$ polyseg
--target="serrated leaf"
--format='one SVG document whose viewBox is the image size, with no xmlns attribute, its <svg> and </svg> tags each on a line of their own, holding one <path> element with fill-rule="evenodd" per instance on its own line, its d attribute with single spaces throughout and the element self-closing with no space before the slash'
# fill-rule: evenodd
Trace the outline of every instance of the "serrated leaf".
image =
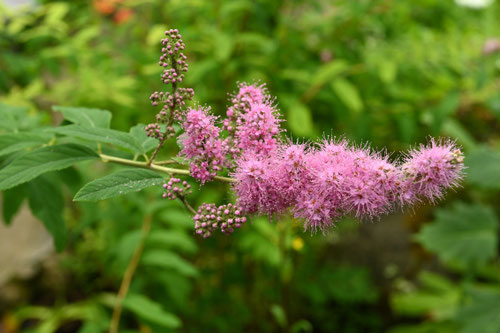
<svg viewBox="0 0 500 333">
<path fill-rule="evenodd" d="M 343 78 L 337 78 L 330 84 L 333 90 L 346 107 L 355 112 L 360 112 L 363 108 L 363 103 L 360 96 L 357 88 L 347 80 Z"/>
<path fill-rule="evenodd" d="M 106 143 L 120 146 L 133 152 L 142 154 L 145 153 L 142 146 L 133 136 L 128 133 L 110 129 L 85 127 L 78 125 L 68 125 L 55 128 L 51 128 L 49 131 L 68 136 L 96 142 Z"/>
<path fill-rule="evenodd" d="M 495 256 L 497 247 L 497 239 L 498 221 L 494 213 L 490 207 L 478 205 L 470 205 L 463 203 L 456 203 L 451 209 L 439 209 L 436 214 L 436 218 L 434 222 L 423 227 L 415 238 L 427 249 L 435 253 L 445 262 L 454 261 L 468 265 L 476 264 L 479 265 L 483 264 Z"/>
<path fill-rule="evenodd" d="M 466 166 L 468 167 L 466 180 L 470 183 L 488 189 L 500 189 L 500 153 L 487 149 L 480 149 L 472 152 L 466 157 L 465 162 Z"/>
<path fill-rule="evenodd" d="M 80 145 L 72 144 L 62 144 L 58 145 L 45 147 L 22 155 L 15 159 L 4 168 L 0 170 L 0 190 L 5 190 L 31 180 L 44 173 L 64 169 L 76 163 L 98 157 L 96 153 L 88 148 Z"/>
<path fill-rule="evenodd" d="M 159 142 L 157 139 L 150 137 L 146 136 L 146 131 L 144 130 L 145 126 L 144 124 L 138 124 L 130 129 L 129 133 L 140 143 L 142 147 L 144 152 L 146 153 L 154 149 L 158 146 Z"/>
<path fill-rule="evenodd" d="M 71 107 L 58 106 L 54 106 L 53 109 L 55 111 L 62 112 L 64 119 L 65 119 L 77 125 L 80 125 L 86 127 L 92 127 L 109 128 L 112 115 L 111 112 L 104 110 L 91 108 Z"/>
<path fill-rule="evenodd" d="M 145 188 L 165 183 L 164 179 L 161 175 L 154 171 L 142 169 L 125 169 L 93 181 L 85 185 L 75 196 L 74 201 L 98 201 L 130 193 L 139 191 Z"/>
<path fill-rule="evenodd" d="M 175 329 L 181 326 L 181 322 L 179 318 L 173 314 L 165 311 L 161 305 L 151 300 L 144 296 L 137 294 L 130 294 L 130 292 L 123 302 L 124 307 L 138 316 L 143 319 L 161 326 L 167 328 Z"/>
<path fill-rule="evenodd" d="M 196 276 L 198 273 L 197 269 L 190 263 L 178 255 L 172 252 L 164 250 L 148 250 L 143 256 L 141 262 L 146 265 L 158 267 L 160 268 L 171 269 L 180 273 L 186 276 Z"/>
<path fill-rule="evenodd" d="M 16 187 L 3 191 L 2 196 L 2 213 L 5 224 L 9 225 L 21 206 L 24 201 L 26 197 L 27 192 L 25 184 L 23 184 Z"/>
<path fill-rule="evenodd" d="M 1 156 L 24 149 L 42 145 L 48 143 L 53 136 L 47 133 L 42 133 L 22 132 L 20 133 L 16 133 L 0 134 L 0 156 Z"/>
<path fill-rule="evenodd" d="M 64 204 L 63 198 L 60 187 L 46 177 L 39 177 L 28 184 L 29 188 L 29 205 L 31 210 L 34 215 L 43 222 L 46 228 L 53 238 L 57 252 L 63 250 L 67 239 L 65 224 L 62 215 Z"/>
</svg>

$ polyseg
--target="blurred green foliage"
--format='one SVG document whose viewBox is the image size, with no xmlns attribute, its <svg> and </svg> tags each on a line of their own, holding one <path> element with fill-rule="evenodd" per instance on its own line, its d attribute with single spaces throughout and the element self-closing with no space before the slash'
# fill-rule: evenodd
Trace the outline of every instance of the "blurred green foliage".
<svg viewBox="0 0 500 333">
<path fill-rule="evenodd" d="M 155 222 L 124 308 L 121 332 L 175 331 L 198 332 L 463 332 L 500 332 L 500 264 L 498 242 L 500 203 L 500 52 L 483 52 L 486 41 L 500 38 L 500 3 L 481 9 L 462 7 L 452 1 L 328 0 L 218 0 L 42 1 L 31 7 L 13 9 L 0 4 L 0 163 L 17 154 L 16 144 L 27 150 L 43 141 L 38 133 L 19 144 L 16 133 L 62 122 L 60 116 L 50 111 L 53 105 L 90 107 L 111 110 L 113 127 L 126 131 L 136 124 L 150 122 L 155 114 L 147 99 L 152 91 L 160 89 L 159 40 L 166 28 L 178 28 L 183 35 L 190 66 L 185 85 L 194 88 L 199 103 L 212 105 L 214 113 L 224 114 L 229 93 L 235 90 L 237 81 L 263 81 L 276 97 L 293 140 L 310 139 L 326 134 L 344 135 L 360 144 L 370 141 L 374 147 L 399 151 L 426 140 L 427 135 L 453 137 L 464 147 L 468 169 L 464 186 L 435 209 L 425 206 L 397 217 L 400 231 L 386 230 L 387 235 L 413 233 L 413 249 L 402 254 L 411 267 L 393 263 L 372 249 L 378 264 L 370 265 L 356 257 L 356 249 L 372 243 L 374 226 L 345 221 L 327 235 L 304 235 L 298 221 L 285 220 L 278 223 L 258 219 L 233 236 L 201 240 L 193 236 L 191 217 L 179 204 L 159 200 L 159 191 L 150 190 L 94 204 L 73 204 L 70 199 L 84 183 L 109 171 L 89 162 L 82 167 L 54 172 L 37 180 L 43 193 L 20 186 L 3 192 L 3 219 L 9 224 L 26 195 L 41 221 L 65 220 L 67 249 L 56 257 L 63 282 L 47 287 L 34 279 L 26 296 L 13 303 L 0 303 L 3 321 L 12 321 L 12 332 L 102 332 L 108 328 L 116 290 L 139 239 L 141 222 L 148 217 Z M 212 183 L 194 194 L 196 202 L 226 200 L 224 186 Z M 50 208 L 42 203 L 47 194 L 57 198 Z M 61 194 L 53 184 L 65 184 Z M 172 143 L 164 154 L 175 151 Z"/>
</svg>

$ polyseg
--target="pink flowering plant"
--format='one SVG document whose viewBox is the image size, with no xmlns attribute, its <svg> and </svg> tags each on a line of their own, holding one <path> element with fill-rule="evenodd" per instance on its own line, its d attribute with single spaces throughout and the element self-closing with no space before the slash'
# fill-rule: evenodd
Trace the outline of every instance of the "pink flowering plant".
<svg viewBox="0 0 500 333">
<path fill-rule="evenodd" d="M 197 234 L 207 238 L 218 230 L 227 234 L 242 226 L 254 214 L 277 216 L 290 213 L 304 222 L 304 229 L 314 231 L 325 231 L 343 217 L 350 215 L 362 219 L 374 219 L 395 209 L 410 206 L 423 200 L 434 201 L 442 197 L 447 189 L 458 186 L 463 171 L 463 156 L 459 148 L 450 140 L 430 140 L 429 144 L 409 152 L 402 162 L 391 162 L 386 154 L 372 151 L 369 147 L 356 147 L 343 139 L 325 138 L 317 142 L 295 143 L 284 137 L 277 102 L 269 93 L 264 84 L 239 83 L 237 92 L 232 94 L 225 118 L 221 119 L 211 113 L 210 108 L 196 105 L 185 107 L 185 102 L 193 97 L 193 90 L 178 87 L 188 69 L 181 35 L 175 30 L 169 30 L 162 42 L 162 54 L 159 64 L 165 68 L 162 77 L 163 82 L 172 85 L 171 92 L 154 92 L 151 97 L 153 106 L 163 105 L 156 117 L 157 122 L 146 126 L 147 134 L 161 141 L 147 164 L 151 166 L 158 151 L 167 138 L 175 135 L 172 125 L 176 121 L 184 132 L 177 138 L 181 149 L 178 155 L 189 162 L 189 174 L 202 184 L 214 180 L 229 181 L 236 198 L 235 202 L 217 207 L 210 203 L 202 204 L 196 212 L 185 199 L 185 187 L 178 186 L 169 181 L 164 196 L 170 199 L 181 199 L 193 213 L 194 227 Z"/>
<path fill-rule="evenodd" d="M 121 164 L 129 167 L 92 181 L 81 188 L 74 197 L 74 201 L 99 201 L 156 186 L 162 189 L 164 199 L 180 201 L 193 216 L 193 232 L 204 238 L 220 233 L 228 235 L 247 224 L 256 214 L 276 218 L 290 214 L 303 224 L 304 231 L 326 231 L 347 215 L 363 220 L 372 220 L 397 209 L 404 209 L 425 201 L 433 203 L 444 196 L 448 189 L 459 186 L 463 175 L 463 154 L 454 141 L 447 139 L 434 139 L 406 153 L 402 159 L 390 159 L 388 153 L 353 144 L 342 138 L 326 137 L 310 142 L 293 141 L 286 137 L 277 101 L 262 83 L 239 83 L 222 118 L 212 113 L 211 108 L 193 102 L 194 90 L 182 86 L 189 69 L 183 40 L 177 29 L 170 29 L 161 41 L 162 53 L 158 64 L 163 68 L 161 80 L 169 89 L 153 92 L 150 98 L 151 104 L 158 109 L 154 122 L 148 125 L 138 124 L 126 132 L 110 129 L 111 113 L 105 110 L 56 106 L 53 110 L 61 113 L 65 121 L 61 126 L 41 129 L 36 132 L 20 131 L 1 135 L 0 155 L 8 156 L 0 168 L 0 189 L 6 198 L 12 198 L 8 216 L 19 209 L 28 187 L 30 208 L 52 234 L 57 250 L 63 250 L 66 240 L 66 230 L 62 215 L 62 195 L 48 173 L 64 169 L 81 162 L 97 159 L 103 162 Z M 195 208 L 191 204 L 188 197 L 193 191 L 191 179 L 198 181 L 201 191 L 209 181 L 227 182 L 229 192 L 234 200 L 225 204 L 205 203 Z M 144 219 L 142 237 L 127 268 L 114 308 L 110 332 L 117 332 L 123 303 L 150 229 L 151 219 Z M 179 146 L 178 155 L 163 159 L 162 149 L 169 140 L 176 140 Z"/>
<path fill-rule="evenodd" d="M 193 103 L 194 89 L 182 87 L 184 77 L 189 69 L 184 52 L 185 44 L 177 29 L 170 29 L 161 41 L 162 53 L 158 64 L 164 69 L 160 79 L 168 87 L 167 91 L 155 91 L 150 97 L 151 104 L 158 109 L 154 122 L 146 126 L 138 125 L 128 133 L 109 129 L 111 114 L 103 110 L 79 108 L 55 107 L 70 124 L 49 129 L 20 148 L 32 146 L 56 133 L 48 145 L 20 156 L 0 170 L 0 189 L 5 190 L 29 181 L 46 172 L 61 169 L 83 160 L 98 158 L 105 162 L 119 163 L 133 167 L 94 181 L 84 186 L 75 196 L 75 201 L 97 201 L 158 185 L 164 189 L 163 198 L 181 201 L 193 215 L 194 232 L 205 238 L 219 231 L 227 235 L 244 226 L 255 214 L 278 218 L 286 213 L 303 222 L 305 231 L 325 231 L 347 215 L 363 220 L 373 220 L 396 209 L 409 207 L 423 201 L 434 202 L 443 197 L 447 189 L 457 187 L 463 176 L 463 154 L 454 142 L 448 139 L 430 139 L 429 143 L 409 151 L 402 160 L 390 160 L 388 153 L 375 151 L 367 146 L 357 146 L 342 138 L 326 137 L 314 142 L 294 142 L 286 137 L 276 99 L 271 96 L 265 84 L 239 83 L 236 92 L 230 95 L 229 105 L 223 118 L 216 116 L 209 107 Z M 187 178 L 191 176 L 202 185 L 212 181 L 228 182 L 235 201 L 221 206 L 206 202 L 195 210 L 187 199 L 192 190 Z M 158 156 L 166 141 L 175 137 L 180 148 L 178 155 L 166 160 L 158 160 Z M 133 159 L 103 153 L 103 143 L 130 151 Z M 55 235 L 57 248 L 62 248 L 64 240 Z"/>
</svg>

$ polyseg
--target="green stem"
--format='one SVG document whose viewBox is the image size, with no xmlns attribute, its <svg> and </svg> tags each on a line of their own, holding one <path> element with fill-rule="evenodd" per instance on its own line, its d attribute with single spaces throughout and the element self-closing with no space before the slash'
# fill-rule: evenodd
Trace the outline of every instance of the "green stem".
<svg viewBox="0 0 500 333">
<path fill-rule="evenodd" d="M 110 326 L 109 333 L 118 333 L 121 314 L 123 306 L 123 303 L 128 293 L 131 282 L 138 265 L 144 249 L 146 241 L 150 231 L 151 227 L 152 217 L 148 215 L 144 219 L 141 230 L 141 238 L 127 267 L 124 276 L 122 280 L 113 310 L 112 318 Z"/>
<path fill-rule="evenodd" d="M 109 162 L 126 165 L 148 169 L 157 171 L 171 175 L 185 175 L 189 176 L 191 171 L 184 169 L 179 169 L 166 167 L 151 163 L 145 162 L 135 161 L 131 160 L 103 154 L 99 154 L 103 162 Z M 215 176 L 214 179 L 219 181 L 224 182 L 232 183 L 236 181 L 235 179 L 228 177 L 219 176 Z"/>
</svg>

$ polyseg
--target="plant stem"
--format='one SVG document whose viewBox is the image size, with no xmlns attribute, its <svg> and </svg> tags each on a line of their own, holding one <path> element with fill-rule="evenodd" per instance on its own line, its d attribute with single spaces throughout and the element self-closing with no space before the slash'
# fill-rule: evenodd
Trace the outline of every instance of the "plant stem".
<svg viewBox="0 0 500 333">
<path fill-rule="evenodd" d="M 165 161 L 159 161 L 154 164 L 159 165 L 175 164 L 179 164 L 178 162 L 171 160 L 167 160 Z"/>
<path fill-rule="evenodd" d="M 190 212 L 191 213 L 194 215 L 198 214 L 197 213 L 194 208 L 190 205 L 185 196 L 179 196 L 179 198 L 181 201 Z"/>
<path fill-rule="evenodd" d="M 133 276 L 136 270 L 140 260 L 145 244 L 146 240 L 151 228 L 152 216 L 148 214 L 144 219 L 141 230 L 141 238 L 127 267 L 121 283 L 113 310 L 112 318 L 110 326 L 109 333 L 118 333 L 120 319 L 124 300 L 127 295 Z"/>
<path fill-rule="evenodd" d="M 167 138 L 167 135 L 163 134 L 160 139 L 159 143 L 152 155 L 148 162 L 146 164 L 149 166 L 151 166 L 158 153 L 160 149 L 163 145 Z"/>
<path fill-rule="evenodd" d="M 177 174 L 178 175 L 190 175 L 190 171 L 185 169 L 179 169 L 166 167 L 155 164 L 150 164 L 146 162 L 135 161 L 131 160 L 103 154 L 99 154 L 103 162 L 109 162 L 126 165 L 149 169 L 165 173 L 171 175 Z M 235 179 L 228 177 L 219 176 L 215 176 L 214 179 L 219 181 L 224 182 L 232 183 L 236 181 Z"/>
</svg>

